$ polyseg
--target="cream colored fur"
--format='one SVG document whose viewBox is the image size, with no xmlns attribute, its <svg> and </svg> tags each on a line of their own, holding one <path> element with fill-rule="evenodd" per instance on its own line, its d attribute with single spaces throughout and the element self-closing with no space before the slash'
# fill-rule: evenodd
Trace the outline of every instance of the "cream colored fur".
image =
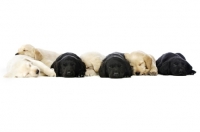
<svg viewBox="0 0 200 132">
<path fill-rule="evenodd" d="M 158 70 L 157 70 L 155 58 L 152 55 L 148 54 L 147 54 L 141 51 L 135 51 L 131 53 L 126 53 L 124 54 L 126 59 L 130 62 L 130 64 L 133 68 L 133 73 L 135 76 L 138 71 L 139 75 L 156 75 L 158 74 Z"/>
<path fill-rule="evenodd" d="M 102 61 L 102 60 L 106 57 L 101 54 L 97 52 L 88 52 L 83 54 L 80 56 L 80 57 L 85 64 L 86 66 L 86 71 L 85 75 L 87 76 L 91 76 L 98 75 L 99 69 L 101 65 Z"/>
<path fill-rule="evenodd" d="M 21 78 L 36 77 L 46 75 L 46 76 L 55 77 L 56 75 L 53 69 L 51 69 L 47 66 L 41 62 L 34 59 L 28 56 L 22 55 L 18 55 L 16 56 L 15 56 L 8 62 L 7 67 L 7 72 L 4 76 L 4 77 L 11 78 Z M 39 69 L 39 74 L 37 74 L 37 72 Z"/>
<path fill-rule="evenodd" d="M 31 57 L 35 59 L 36 60 L 40 61 L 47 65 L 49 68 L 52 64 L 60 54 L 55 52 L 41 49 L 37 48 L 36 48 L 33 46 L 29 44 L 25 44 L 27 45 L 22 45 L 18 50 L 17 54 L 22 55 L 26 55 Z"/>
</svg>

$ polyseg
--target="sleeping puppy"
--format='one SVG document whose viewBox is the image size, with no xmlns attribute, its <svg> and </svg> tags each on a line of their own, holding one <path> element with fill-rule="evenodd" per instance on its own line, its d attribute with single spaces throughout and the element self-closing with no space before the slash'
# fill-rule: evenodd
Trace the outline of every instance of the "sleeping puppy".
<svg viewBox="0 0 200 132">
<path fill-rule="evenodd" d="M 156 64 L 158 68 L 158 72 L 159 74 L 168 75 L 184 76 L 187 75 L 193 75 L 197 72 L 193 70 L 192 71 L 192 66 L 187 62 L 184 56 L 180 53 L 173 53 L 169 52 L 164 54 L 156 61 Z"/>
<path fill-rule="evenodd" d="M 49 68 L 52 64 L 60 54 L 54 52 L 41 49 L 33 47 L 32 45 L 28 44 L 24 45 L 22 45 L 18 50 L 18 52 L 14 55 L 26 55 L 31 57 L 35 59 L 36 60 L 40 61 L 47 65 Z"/>
<path fill-rule="evenodd" d="M 99 72 L 100 77 L 118 78 L 129 77 L 133 76 L 132 75 L 132 69 L 129 63 L 125 58 L 124 54 L 123 53 L 115 52 L 113 53 L 112 53 L 106 56 L 102 63 L 100 67 Z"/>
<path fill-rule="evenodd" d="M 98 75 L 99 69 L 103 60 L 105 57 L 101 54 L 97 52 L 88 52 L 83 54 L 80 56 L 80 57 L 85 64 L 86 66 L 86 71 L 85 75 L 87 76 L 91 76 Z"/>
<path fill-rule="evenodd" d="M 51 69 L 41 62 L 34 59 L 28 56 L 22 55 L 16 55 L 18 56 L 14 56 L 8 63 L 7 68 L 7 72 L 4 76 L 4 77 L 13 78 L 20 78 L 37 77 L 43 75 L 49 76 L 52 77 L 56 76 L 56 75 L 53 69 Z"/>
<path fill-rule="evenodd" d="M 75 54 L 73 53 L 68 52 L 63 54 L 62 54 L 55 60 L 51 66 L 51 68 L 54 68 L 57 77 L 84 77 L 86 69 L 85 63 L 83 63 L 81 59 Z"/>
<path fill-rule="evenodd" d="M 155 58 L 151 55 L 145 53 L 141 51 L 136 51 L 131 53 L 129 53 L 131 54 L 127 53 L 124 54 L 126 59 L 130 62 L 130 64 L 133 68 L 133 74 L 136 75 L 156 75 L 158 74 L 158 70 L 157 70 Z"/>
</svg>

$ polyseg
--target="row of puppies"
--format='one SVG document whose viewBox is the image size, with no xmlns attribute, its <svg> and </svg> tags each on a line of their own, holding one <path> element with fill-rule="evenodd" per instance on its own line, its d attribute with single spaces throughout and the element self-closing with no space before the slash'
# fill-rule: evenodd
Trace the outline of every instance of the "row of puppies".
<svg viewBox="0 0 200 132">
<path fill-rule="evenodd" d="M 99 53 L 94 52 L 92 53 L 88 53 L 84 54 L 79 57 L 73 53 L 67 53 L 61 54 L 50 51 L 35 48 L 31 45 L 24 45 L 20 47 L 14 58 L 9 62 L 7 69 L 7 73 L 4 77 L 27 77 L 43 75 L 51 76 L 66 77 L 77 77 L 90 76 L 99 74 L 101 78 L 102 77 L 119 78 L 126 77 L 130 77 L 132 74 L 137 75 L 155 75 L 159 74 L 168 75 L 192 75 L 196 73 L 192 68 L 192 66 L 188 63 L 183 55 L 179 53 L 175 54 L 173 53 L 169 53 L 163 54 L 156 62 L 154 57 L 145 53 L 140 51 L 130 53 L 122 53 L 116 52 L 109 55 L 105 57 Z M 34 69 L 32 65 L 35 65 L 37 68 Z M 49 68 L 54 68 L 55 73 L 52 73 L 53 69 Z M 31 74 L 33 70 L 35 74 Z"/>
</svg>

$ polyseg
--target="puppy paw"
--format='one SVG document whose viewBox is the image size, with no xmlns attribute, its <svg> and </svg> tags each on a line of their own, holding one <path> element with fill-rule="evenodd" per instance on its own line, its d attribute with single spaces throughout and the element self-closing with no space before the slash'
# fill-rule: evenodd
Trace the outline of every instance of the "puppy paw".
<svg viewBox="0 0 200 132">
<path fill-rule="evenodd" d="M 56 73 L 55 73 L 54 69 L 50 69 L 47 74 L 47 76 L 52 77 L 56 77 Z"/>
<path fill-rule="evenodd" d="M 192 70 L 190 74 L 191 75 L 193 75 L 197 72 L 193 70 Z"/>
<path fill-rule="evenodd" d="M 95 71 L 91 69 L 87 69 L 85 73 L 85 76 L 93 76 L 97 75 Z"/>
<path fill-rule="evenodd" d="M 150 74 L 148 75 L 155 76 L 158 74 L 158 73 L 154 71 L 152 71 L 148 73 Z"/>
</svg>

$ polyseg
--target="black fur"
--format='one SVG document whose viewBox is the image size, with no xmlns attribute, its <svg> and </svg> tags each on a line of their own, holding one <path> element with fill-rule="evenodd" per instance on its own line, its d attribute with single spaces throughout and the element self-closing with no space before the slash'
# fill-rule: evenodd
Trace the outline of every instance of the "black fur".
<svg viewBox="0 0 200 132">
<path fill-rule="evenodd" d="M 164 54 L 156 61 L 156 65 L 158 69 L 158 73 L 160 74 L 167 75 L 174 75 L 178 76 L 193 75 L 197 72 L 193 70 L 192 71 L 192 66 L 187 62 L 185 57 L 180 53 L 173 53 L 169 52 Z"/>
<path fill-rule="evenodd" d="M 54 68 L 55 73 L 56 71 L 56 76 L 59 77 L 84 77 L 86 70 L 85 62 L 84 64 L 81 59 L 75 54 L 73 53 L 68 52 L 66 53 L 65 53 L 59 56 L 54 62 L 51 66 L 51 68 Z"/>
<path fill-rule="evenodd" d="M 118 78 L 129 77 L 131 77 L 133 72 L 132 73 L 132 69 L 129 62 L 125 59 L 125 57 L 123 53 L 115 52 L 114 53 L 107 55 L 105 59 L 103 60 L 99 70 L 99 73 L 100 77 Z"/>
</svg>

